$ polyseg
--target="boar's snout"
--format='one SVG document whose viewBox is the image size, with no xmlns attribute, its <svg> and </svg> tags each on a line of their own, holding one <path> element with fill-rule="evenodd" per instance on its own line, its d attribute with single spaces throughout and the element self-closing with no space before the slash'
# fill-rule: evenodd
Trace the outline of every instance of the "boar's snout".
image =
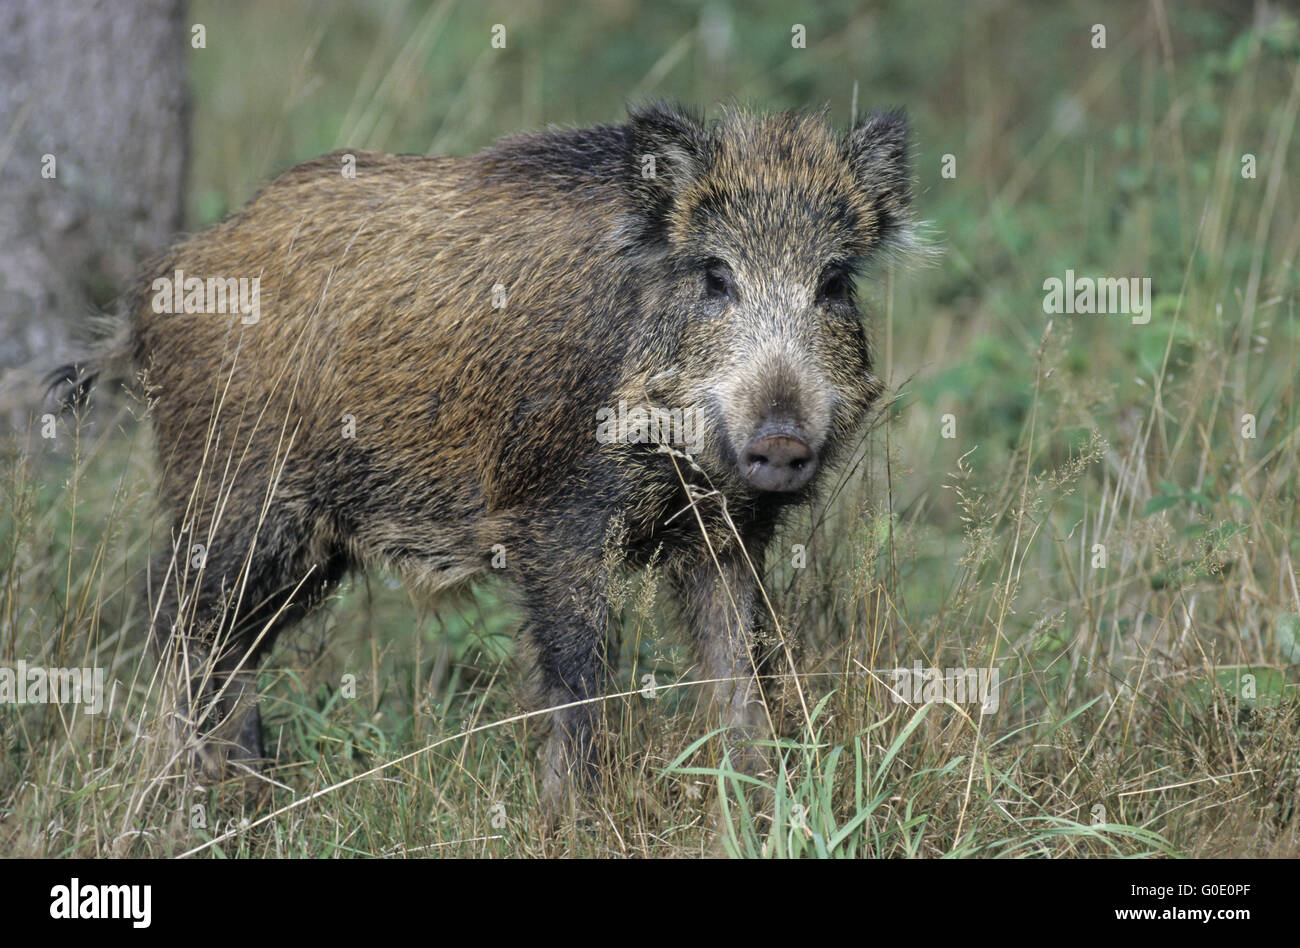
<svg viewBox="0 0 1300 948">
<path fill-rule="evenodd" d="M 817 468 L 818 455 L 808 443 L 806 435 L 799 426 L 786 422 L 767 422 L 762 424 L 741 453 L 739 464 L 740 472 L 747 482 L 759 490 L 773 492 L 789 492 L 797 490 L 807 483 Z"/>
</svg>

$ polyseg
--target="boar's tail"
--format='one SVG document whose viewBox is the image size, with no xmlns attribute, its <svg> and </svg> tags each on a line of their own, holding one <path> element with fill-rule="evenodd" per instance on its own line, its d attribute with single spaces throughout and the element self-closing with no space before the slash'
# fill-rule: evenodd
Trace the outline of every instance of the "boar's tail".
<svg viewBox="0 0 1300 948">
<path fill-rule="evenodd" d="M 129 370 L 131 351 L 129 327 L 122 325 L 113 334 L 90 348 L 85 355 L 50 371 L 43 380 L 46 402 L 56 414 L 81 409 L 86 405 L 91 390 L 100 378 L 123 378 Z"/>
</svg>

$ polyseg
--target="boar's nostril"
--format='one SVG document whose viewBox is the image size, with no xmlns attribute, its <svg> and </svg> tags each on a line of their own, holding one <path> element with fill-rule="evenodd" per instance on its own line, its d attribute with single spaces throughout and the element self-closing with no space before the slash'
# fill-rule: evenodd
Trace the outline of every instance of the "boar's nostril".
<svg viewBox="0 0 1300 948">
<path fill-rule="evenodd" d="M 742 452 L 739 465 L 742 476 L 753 486 L 763 491 L 786 492 L 797 490 L 809 481 L 817 466 L 816 454 L 799 433 L 784 432 L 780 434 L 761 434 L 753 438 Z"/>
</svg>

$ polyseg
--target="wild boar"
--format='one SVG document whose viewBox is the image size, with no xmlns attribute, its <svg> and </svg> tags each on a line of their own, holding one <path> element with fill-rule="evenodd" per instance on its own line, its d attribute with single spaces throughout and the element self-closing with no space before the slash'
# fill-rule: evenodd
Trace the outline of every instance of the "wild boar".
<svg viewBox="0 0 1300 948">
<path fill-rule="evenodd" d="M 611 570 L 654 563 L 670 581 L 717 706 L 741 740 L 764 733 L 752 643 L 765 551 L 785 512 L 815 492 L 880 393 L 855 293 L 855 278 L 880 251 L 906 244 L 911 232 L 908 130 L 900 112 L 876 112 L 838 134 L 821 114 L 728 111 L 711 123 L 681 108 L 654 104 L 633 109 L 624 123 L 519 135 L 467 158 L 338 152 L 292 167 L 226 220 L 182 241 L 150 264 L 129 304 L 130 330 L 121 350 L 56 373 L 75 397 L 118 357 L 132 359 L 152 406 L 164 501 L 173 518 L 176 550 L 163 551 L 151 573 L 155 641 L 163 646 L 183 632 L 191 655 L 210 655 L 217 671 L 203 685 L 210 764 L 264 757 L 252 673 L 279 633 L 302 616 L 352 569 L 384 563 L 430 594 L 498 569 L 516 591 L 547 707 L 556 707 L 542 765 L 545 797 L 557 803 L 600 770 L 592 739 L 605 687 Z"/>
</svg>

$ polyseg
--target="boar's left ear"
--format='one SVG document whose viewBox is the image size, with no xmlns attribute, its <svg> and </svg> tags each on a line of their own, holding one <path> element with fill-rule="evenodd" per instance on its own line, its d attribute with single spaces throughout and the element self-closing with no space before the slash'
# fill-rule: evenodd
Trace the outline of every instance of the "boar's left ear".
<svg viewBox="0 0 1300 948">
<path fill-rule="evenodd" d="M 868 200 L 879 215 L 879 242 L 887 246 L 906 243 L 909 239 L 911 195 L 909 140 L 909 127 L 904 111 L 897 109 L 873 113 L 860 119 L 846 136 L 842 146 L 845 157 L 853 170 Z"/>
<path fill-rule="evenodd" d="M 692 182 L 708 170 L 712 154 L 712 137 L 700 116 L 682 107 L 654 103 L 630 109 L 628 186 L 641 226 L 641 238 L 662 239 L 668 217 L 676 201 Z"/>
</svg>

